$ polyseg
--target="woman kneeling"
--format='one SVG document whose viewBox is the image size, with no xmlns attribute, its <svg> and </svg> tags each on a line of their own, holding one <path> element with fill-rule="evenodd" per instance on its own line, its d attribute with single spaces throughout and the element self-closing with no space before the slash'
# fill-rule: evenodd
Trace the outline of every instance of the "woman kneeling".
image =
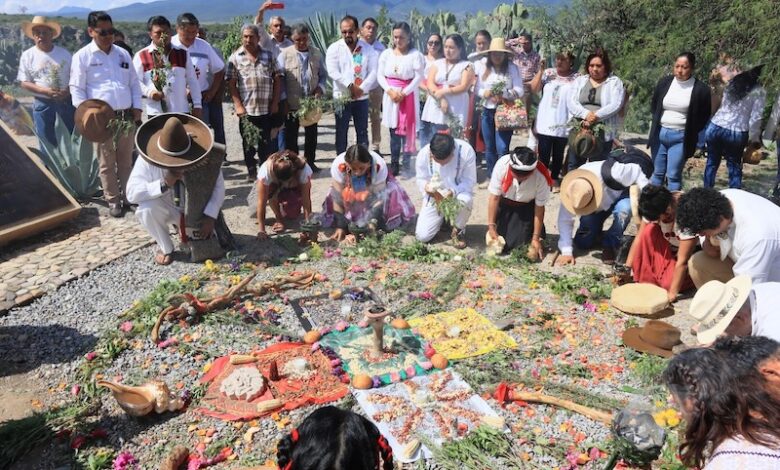
<svg viewBox="0 0 780 470">
<path fill-rule="evenodd" d="M 640 227 L 629 251 L 626 266 L 632 269 L 634 282 L 655 284 L 667 290 L 670 303 L 675 301 L 679 293 L 694 287 L 687 269 L 688 261 L 697 246 L 697 237 L 680 233 L 675 224 L 677 202 L 682 192 L 671 193 L 665 186 L 648 185 L 643 188 L 639 200 Z"/>
<path fill-rule="evenodd" d="M 388 171 L 387 164 L 381 156 L 360 145 L 353 145 L 344 153 L 336 157 L 331 166 L 332 185 L 330 191 L 323 204 L 323 227 L 335 226 L 336 230 L 332 238 L 339 241 L 344 239 L 349 232 L 350 223 L 370 231 L 375 231 L 380 228 L 387 230 L 393 230 L 410 221 L 415 216 L 415 210 L 409 197 Z"/>
<path fill-rule="evenodd" d="M 271 155 L 261 166 L 258 173 L 257 188 L 257 219 L 259 226 L 257 238 L 261 240 L 268 238 L 265 225 L 266 206 L 270 204 L 276 220 L 272 228 L 276 234 L 285 230 L 284 219 L 297 219 L 303 207 L 304 219 L 308 220 L 311 214 L 311 182 L 312 170 L 303 158 L 290 151 L 286 150 Z"/>
</svg>

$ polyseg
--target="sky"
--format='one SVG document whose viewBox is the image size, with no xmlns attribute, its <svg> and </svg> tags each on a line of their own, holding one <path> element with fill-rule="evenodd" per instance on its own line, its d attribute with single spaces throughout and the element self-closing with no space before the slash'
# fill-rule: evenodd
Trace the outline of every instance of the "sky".
<svg viewBox="0 0 780 470">
<path fill-rule="evenodd" d="M 81 7 L 93 9 L 108 9 L 136 2 L 146 3 L 153 0 L 62 0 L 53 2 L 50 0 L 0 0 L 0 12 L 10 14 L 17 14 L 21 13 L 20 8 L 22 5 L 26 6 L 28 12 L 45 11 L 55 11 L 63 6 L 68 6 Z"/>
</svg>

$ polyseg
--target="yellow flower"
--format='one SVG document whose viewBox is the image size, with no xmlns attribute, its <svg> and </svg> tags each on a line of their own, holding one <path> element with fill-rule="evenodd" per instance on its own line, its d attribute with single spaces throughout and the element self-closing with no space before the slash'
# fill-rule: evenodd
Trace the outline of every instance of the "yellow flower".
<svg viewBox="0 0 780 470">
<path fill-rule="evenodd" d="M 182 283 L 187 283 L 191 281 L 191 277 L 188 275 L 184 275 L 180 277 L 179 280 Z"/>
<path fill-rule="evenodd" d="M 229 281 L 231 285 L 236 285 L 240 283 L 242 279 L 241 276 L 237 275 L 234 275 L 229 277 Z"/>
</svg>

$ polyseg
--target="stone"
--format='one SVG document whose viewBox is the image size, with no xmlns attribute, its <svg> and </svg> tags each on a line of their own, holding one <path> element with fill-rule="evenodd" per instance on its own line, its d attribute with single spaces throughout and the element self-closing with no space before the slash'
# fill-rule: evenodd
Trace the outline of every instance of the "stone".
<svg viewBox="0 0 780 470">
<path fill-rule="evenodd" d="M 220 392 L 229 398 L 235 400 L 251 401 L 262 395 L 265 390 L 265 380 L 256 367 L 250 366 L 236 369 L 224 380 L 220 386 Z"/>
<path fill-rule="evenodd" d="M 74 278 L 81 277 L 86 274 L 90 271 L 90 269 L 86 267 L 78 267 L 70 271 L 70 273 Z"/>
<path fill-rule="evenodd" d="M 35 298 L 32 294 L 28 293 L 27 293 L 23 295 L 18 295 L 14 300 L 14 302 L 18 305 L 22 305 L 27 303 L 31 301 Z"/>
<path fill-rule="evenodd" d="M 14 303 L 9 301 L 0 301 L 0 314 L 3 314 L 10 310 L 14 305 Z"/>
</svg>

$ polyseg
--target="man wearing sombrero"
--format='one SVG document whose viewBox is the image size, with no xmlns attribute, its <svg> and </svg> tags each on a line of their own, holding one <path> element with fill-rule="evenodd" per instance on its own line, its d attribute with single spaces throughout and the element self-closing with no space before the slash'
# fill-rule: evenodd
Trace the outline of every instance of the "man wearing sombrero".
<svg viewBox="0 0 780 470">
<path fill-rule="evenodd" d="M 45 139 L 54 146 L 57 142 L 55 131 L 56 116 L 59 115 L 69 130 L 73 131 L 75 110 L 70 102 L 70 93 L 68 88 L 72 55 L 64 48 L 54 45 L 53 40 L 61 35 L 61 27 L 58 22 L 48 20 L 42 16 L 35 16 L 31 21 L 22 23 L 22 29 L 25 35 L 34 41 L 35 45 L 22 53 L 17 78 L 21 87 L 34 95 L 33 112 L 34 127 L 39 140 Z M 45 147 L 42 143 L 39 147 L 42 152 Z"/>
<path fill-rule="evenodd" d="M 753 284 L 749 276 L 742 275 L 733 278 L 726 283 L 715 280 L 710 281 L 701 286 L 692 300 L 688 314 L 697 320 L 696 335 L 700 344 L 711 344 L 722 334 L 737 336 L 764 336 L 780 342 L 780 315 L 777 315 L 777 310 L 780 305 L 780 283 L 772 282 L 760 284 Z"/>
<path fill-rule="evenodd" d="M 628 189 L 633 185 L 637 185 L 640 190 L 649 182 L 649 177 L 652 173 L 652 164 L 646 169 L 640 163 L 628 162 L 635 157 L 650 159 L 636 149 L 630 149 L 622 155 L 611 156 L 607 160 L 586 163 L 578 169 L 570 171 L 561 183 L 561 205 L 558 219 L 560 256 L 557 260 L 558 265 L 574 264 L 573 248 L 588 249 L 594 246 L 598 237 L 602 235 L 603 225 L 609 217 L 613 217 L 612 225 L 602 236 L 602 261 L 606 264 L 614 263 L 617 249 L 620 245 L 623 233 L 631 220 L 632 215 Z M 578 230 L 573 238 L 574 219 L 577 215 L 581 216 Z"/>
<path fill-rule="evenodd" d="M 157 250 L 154 258 L 155 264 L 166 265 L 171 264 L 174 245 L 170 235 L 170 228 L 172 224 L 182 228 L 184 210 L 177 201 L 178 195 L 177 183 L 183 180 L 184 173 L 204 164 L 209 157 L 222 159 L 224 153 L 211 152 L 215 145 L 209 128 L 205 123 L 187 114 L 171 113 L 156 116 L 143 124 L 136 133 L 136 145 L 142 158 L 137 159 L 127 186 L 128 199 L 137 206 L 136 217 L 157 243 Z M 198 226 L 197 238 L 206 239 L 211 237 L 225 197 L 225 186 L 222 174 L 220 170 Z"/>
<path fill-rule="evenodd" d="M 88 33 L 93 40 L 74 54 L 70 73 L 70 88 L 73 104 L 77 109 L 78 116 L 84 119 L 75 119 L 83 136 L 89 140 L 98 143 L 99 172 L 105 199 L 108 203 L 111 217 L 120 217 L 124 215 L 123 207 L 129 207 L 125 191 L 132 164 L 134 122 L 137 126 L 141 121 L 141 88 L 129 52 L 113 44 L 114 32 L 112 18 L 105 11 L 93 11 L 88 14 Z M 98 116 L 105 115 L 97 113 L 105 113 L 110 119 L 100 121 L 103 125 L 99 127 L 93 124 Z"/>
</svg>

